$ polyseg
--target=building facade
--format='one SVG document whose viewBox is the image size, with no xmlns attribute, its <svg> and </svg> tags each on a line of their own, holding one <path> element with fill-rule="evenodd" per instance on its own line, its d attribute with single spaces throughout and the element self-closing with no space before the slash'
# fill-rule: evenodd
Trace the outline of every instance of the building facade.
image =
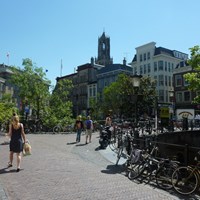
<svg viewBox="0 0 200 200">
<path fill-rule="evenodd" d="M 191 119 L 192 119 L 198 114 L 200 114 L 200 105 L 198 104 L 193 103 L 193 101 L 196 96 L 196 92 L 188 90 L 188 83 L 184 78 L 184 74 L 190 73 L 193 72 L 192 67 L 187 64 L 187 63 L 183 61 L 179 63 L 174 70 L 173 76 L 174 82 L 174 92 L 173 99 L 172 99 L 174 103 L 174 114 L 176 117 L 177 118 L 181 119 L 182 117 L 183 116 L 178 116 L 187 112 L 185 111 L 190 111 L 190 113 L 188 112 L 189 115 L 187 116 Z"/>
<path fill-rule="evenodd" d="M 72 74 L 61 77 L 57 77 L 57 83 L 59 80 L 66 79 L 71 80 L 73 85 L 73 88 L 69 96 L 70 101 L 72 101 L 73 107 L 73 114 L 74 116 L 83 115 L 87 115 L 90 108 L 89 102 L 90 98 L 97 98 L 97 70 L 98 70 L 105 66 L 99 65 L 94 63 L 94 59 L 92 57 L 91 59 L 91 63 L 87 63 L 79 66 L 77 68 L 77 72 Z"/>
<path fill-rule="evenodd" d="M 132 75 L 133 74 L 133 70 L 131 66 L 126 65 L 126 61 L 124 57 L 123 64 L 113 64 L 107 65 L 103 68 L 97 71 L 97 89 L 100 99 L 104 98 L 103 97 L 103 91 L 105 87 L 110 85 L 111 83 L 116 81 L 119 75 L 119 74 L 123 73 L 128 75 Z"/>
<path fill-rule="evenodd" d="M 157 82 L 157 85 L 156 90 L 157 88 L 158 102 L 161 104 L 170 104 L 169 91 L 173 89 L 173 73 L 174 69 L 177 65 L 179 63 L 184 60 L 188 60 L 188 55 L 184 53 L 175 50 L 171 50 L 163 47 L 156 47 L 156 43 L 154 42 L 150 42 L 150 43 L 140 46 L 136 48 L 136 53 L 131 63 L 130 63 L 133 68 L 133 73 L 135 73 L 139 74 L 143 76 L 149 76 Z"/>
<path fill-rule="evenodd" d="M 20 109 L 21 109 L 21 101 L 18 95 L 18 88 L 13 84 L 9 81 L 11 77 L 11 76 L 13 73 L 10 68 L 11 67 L 3 64 L 0 64 L 0 99 L 2 98 L 3 94 L 10 94 L 12 98 L 12 102 L 16 103 L 16 107 Z"/>
</svg>

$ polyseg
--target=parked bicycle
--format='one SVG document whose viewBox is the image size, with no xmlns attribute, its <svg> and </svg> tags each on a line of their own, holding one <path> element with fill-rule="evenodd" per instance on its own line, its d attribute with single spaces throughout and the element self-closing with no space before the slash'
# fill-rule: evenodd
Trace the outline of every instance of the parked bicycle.
<svg viewBox="0 0 200 200">
<path fill-rule="evenodd" d="M 154 147 L 150 154 L 145 153 L 144 155 L 143 153 L 143 160 L 139 162 L 132 166 L 132 167 L 128 174 L 128 178 L 132 180 L 137 179 L 143 182 L 150 183 L 154 179 L 156 183 L 159 188 L 166 190 L 172 189 L 173 188 L 171 180 L 172 175 L 174 171 L 178 166 L 178 162 L 177 161 L 173 161 L 168 159 L 160 158 L 153 156 L 154 152 L 157 151 L 157 147 L 155 145 Z"/>
<path fill-rule="evenodd" d="M 196 156 L 195 159 L 197 161 L 197 165 L 183 166 L 177 168 L 172 175 L 172 184 L 174 189 L 180 194 L 184 195 L 188 195 L 194 193 L 198 188 L 199 190 L 200 180 L 200 161 L 199 159 L 198 161 Z M 197 156 L 200 156 L 200 151 L 199 151 Z"/>
<path fill-rule="evenodd" d="M 53 127 L 53 132 L 54 134 L 63 133 L 72 133 L 73 131 L 73 126 L 72 125 L 68 125 L 64 126 L 60 124 L 57 124 L 57 125 Z"/>
</svg>

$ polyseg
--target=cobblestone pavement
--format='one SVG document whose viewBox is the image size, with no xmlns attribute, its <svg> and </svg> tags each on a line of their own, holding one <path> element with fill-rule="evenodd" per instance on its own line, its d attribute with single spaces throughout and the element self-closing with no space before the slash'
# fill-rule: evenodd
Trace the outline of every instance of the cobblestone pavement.
<svg viewBox="0 0 200 200">
<path fill-rule="evenodd" d="M 0 200 L 106 200 L 104 199 L 115 200 L 121 199 L 126 200 L 146 200 L 167 200 L 184 199 L 172 191 L 168 192 L 164 191 L 152 186 L 143 184 L 138 184 L 131 181 L 125 176 L 122 166 L 115 166 L 114 161 L 114 153 L 109 150 L 109 146 L 106 150 L 98 150 L 98 133 L 93 133 L 92 143 L 85 145 L 85 135 L 82 136 L 80 143 L 75 144 L 75 135 L 73 134 L 66 135 L 62 134 L 57 135 L 49 134 L 31 134 L 27 136 L 32 146 L 32 155 L 24 157 L 23 158 L 20 172 L 16 173 L 16 156 L 14 159 L 13 167 L 8 169 L 6 168 L 8 160 L 9 147 L 5 137 L 0 136 L 0 164 Z"/>
</svg>

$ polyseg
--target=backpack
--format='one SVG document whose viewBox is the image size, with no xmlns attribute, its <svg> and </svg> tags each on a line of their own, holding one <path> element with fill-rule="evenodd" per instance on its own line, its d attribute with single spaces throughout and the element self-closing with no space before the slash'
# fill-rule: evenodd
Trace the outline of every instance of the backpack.
<svg viewBox="0 0 200 200">
<path fill-rule="evenodd" d="M 91 129 L 92 121 L 91 120 L 87 120 L 86 123 L 86 127 L 87 129 Z"/>
</svg>

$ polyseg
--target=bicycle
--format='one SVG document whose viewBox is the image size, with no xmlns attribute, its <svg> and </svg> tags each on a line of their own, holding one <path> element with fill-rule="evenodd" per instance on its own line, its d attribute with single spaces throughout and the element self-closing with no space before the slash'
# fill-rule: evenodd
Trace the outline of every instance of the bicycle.
<svg viewBox="0 0 200 200">
<path fill-rule="evenodd" d="M 199 188 L 200 180 L 200 161 L 199 159 L 198 161 L 196 156 L 195 159 L 197 161 L 197 165 L 183 166 L 177 168 L 172 175 L 172 185 L 175 190 L 176 191 L 180 194 L 184 195 L 188 195 L 193 193 Z M 200 155 L 200 151 L 196 154 L 199 155 Z"/>
<path fill-rule="evenodd" d="M 57 125 L 53 127 L 53 132 L 54 134 L 63 133 L 72 133 L 73 129 L 71 125 L 63 126 L 60 124 Z"/>
<path fill-rule="evenodd" d="M 122 156 L 127 158 L 128 157 L 127 146 L 128 148 L 128 143 L 131 137 L 130 131 L 127 131 L 123 132 L 123 130 L 120 134 L 120 136 L 118 142 L 117 157 L 116 165 L 118 165 L 119 161 Z M 126 152 L 123 151 L 126 150 Z"/>
<path fill-rule="evenodd" d="M 0 128 L 0 132 L 4 133 L 8 131 L 9 127 L 9 121 L 5 121 L 1 123 Z"/>
<path fill-rule="evenodd" d="M 136 179 L 140 180 L 140 182 L 150 183 L 153 179 L 155 179 L 157 186 L 162 189 L 167 190 L 172 189 L 173 187 L 171 182 L 171 178 L 174 171 L 178 166 L 178 162 L 167 159 L 161 158 L 157 158 L 153 156 L 154 152 L 158 151 L 156 145 L 155 145 L 152 150 L 150 154 L 144 153 L 146 154 L 141 154 L 143 159 L 138 162 L 133 165 L 132 166 L 128 174 L 128 178 L 131 180 Z"/>
</svg>

